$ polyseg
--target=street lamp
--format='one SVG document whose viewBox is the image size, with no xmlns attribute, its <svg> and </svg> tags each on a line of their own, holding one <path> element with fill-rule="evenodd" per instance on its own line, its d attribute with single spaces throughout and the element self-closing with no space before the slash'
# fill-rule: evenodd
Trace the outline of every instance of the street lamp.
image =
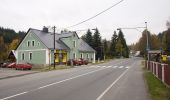
<svg viewBox="0 0 170 100">
<path fill-rule="evenodd" d="M 138 30 L 140 28 L 146 29 L 146 33 L 147 41 L 146 48 L 147 54 L 150 49 L 149 46 L 149 35 L 147 27 L 147 22 L 145 22 L 145 27 L 133 27 L 131 28 L 127 27 L 121 28 L 117 28 L 117 30 L 126 29 L 133 29 Z M 148 61 L 149 59 L 149 54 L 148 56 Z M 141 31 L 141 33 L 142 33 L 142 32 Z"/>
<path fill-rule="evenodd" d="M 146 49 L 147 51 L 151 50 L 149 48 L 149 35 L 147 27 L 147 22 L 145 22 L 145 27 L 133 27 L 131 28 L 127 27 L 121 28 L 117 28 L 117 30 L 126 29 L 133 29 L 138 30 L 140 28 L 146 29 L 147 44 Z"/>
</svg>

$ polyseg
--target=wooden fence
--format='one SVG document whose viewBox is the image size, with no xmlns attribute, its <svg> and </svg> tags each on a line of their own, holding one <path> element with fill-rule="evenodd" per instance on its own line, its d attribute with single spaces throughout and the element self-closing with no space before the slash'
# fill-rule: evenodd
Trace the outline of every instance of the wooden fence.
<svg viewBox="0 0 170 100">
<path fill-rule="evenodd" d="M 162 64 L 157 62 L 149 61 L 145 61 L 145 67 L 149 70 L 159 79 L 164 83 L 170 86 L 170 65 L 166 64 Z"/>
</svg>

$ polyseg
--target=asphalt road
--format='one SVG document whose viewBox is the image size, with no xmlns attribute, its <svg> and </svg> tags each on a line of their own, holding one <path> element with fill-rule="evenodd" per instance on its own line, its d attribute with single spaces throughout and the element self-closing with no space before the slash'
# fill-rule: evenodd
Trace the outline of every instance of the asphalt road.
<svg viewBox="0 0 170 100">
<path fill-rule="evenodd" d="M 74 68 L 70 69 L 55 71 L 45 72 L 28 75 L 20 77 L 18 77 L 7 79 L 0 80 L 0 100 L 148 100 L 148 96 L 147 91 L 144 80 L 142 74 L 141 59 L 139 58 L 131 58 L 129 59 L 114 60 L 109 62 L 97 65 L 91 65 Z"/>
</svg>

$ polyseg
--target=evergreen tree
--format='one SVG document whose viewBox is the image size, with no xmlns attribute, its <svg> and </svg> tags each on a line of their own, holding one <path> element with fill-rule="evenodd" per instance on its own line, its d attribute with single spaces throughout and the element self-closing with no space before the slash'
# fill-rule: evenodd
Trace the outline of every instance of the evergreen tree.
<svg viewBox="0 0 170 100">
<path fill-rule="evenodd" d="M 85 35 L 81 36 L 82 39 L 93 48 L 93 37 L 91 32 L 89 28 L 87 32 Z"/>
<path fill-rule="evenodd" d="M 129 56 L 129 49 L 126 43 L 126 41 L 124 37 L 123 32 L 120 30 L 119 29 L 118 40 L 116 44 L 116 52 L 121 56 L 128 58 Z"/>
<path fill-rule="evenodd" d="M 109 57 L 110 56 L 109 51 L 108 41 L 105 39 L 103 41 L 103 51 L 104 59 Z"/>
<path fill-rule="evenodd" d="M 112 58 L 115 56 L 116 56 L 116 47 L 115 49 L 116 45 L 118 36 L 117 35 L 116 31 L 115 30 L 111 40 L 110 50 L 110 54 Z"/>
<path fill-rule="evenodd" d="M 93 46 L 93 39 L 92 34 L 89 28 L 86 35 L 86 41 L 92 48 Z"/>
<path fill-rule="evenodd" d="M 103 58 L 102 55 L 102 50 L 101 37 L 99 32 L 97 28 L 96 27 L 95 32 L 93 36 L 93 47 L 96 51 L 96 59 L 102 59 Z"/>
</svg>

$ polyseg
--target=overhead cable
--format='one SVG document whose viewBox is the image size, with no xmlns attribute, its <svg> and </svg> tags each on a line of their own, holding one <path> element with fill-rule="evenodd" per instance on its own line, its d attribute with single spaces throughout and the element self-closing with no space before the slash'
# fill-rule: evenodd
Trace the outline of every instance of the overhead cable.
<svg viewBox="0 0 170 100">
<path fill-rule="evenodd" d="M 114 4 L 106 9 L 95 15 L 83 21 L 77 23 L 73 25 L 66 27 L 67 28 L 71 28 L 77 26 L 90 20 L 98 16 L 107 11 L 116 6 L 125 0 L 122 0 L 120 1 L 115 4 Z"/>
</svg>

